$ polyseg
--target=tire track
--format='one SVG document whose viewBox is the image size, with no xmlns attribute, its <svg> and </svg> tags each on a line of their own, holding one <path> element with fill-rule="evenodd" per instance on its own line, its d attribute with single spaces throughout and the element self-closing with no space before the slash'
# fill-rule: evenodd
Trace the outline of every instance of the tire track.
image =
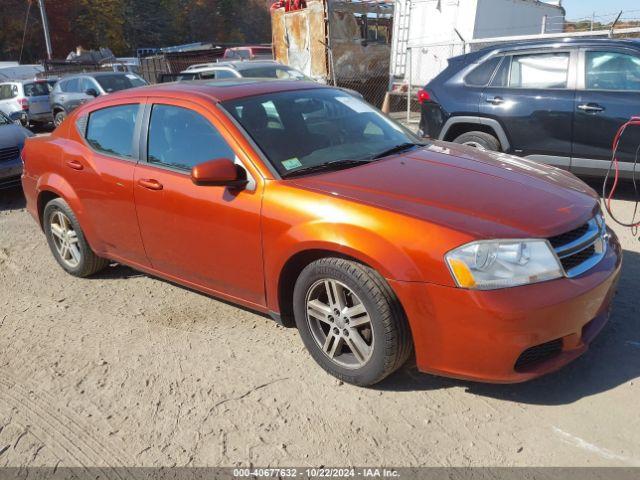
<svg viewBox="0 0 640 480">
<path fill-rule="evenodd" d="M 125 468 L 135 463 L 108 441 L 101 441 L 91 434 L 91 427 L 80 423 L 56 404 L 55 399 L 46 393 L 29 391 L 4 374 L 0 374 L 0 401 L 16 414 L 16 419 L 35 437 L 50 448 L 62 460 L 63 464 L 80 466 L 88 478 L 95 478 L 95 471 L 99 470 L 105 479 L 121 480 L 136 478 L 133 472 Z M 121 471 L 127 472 L 125 477 L 121 476 Z"/>
</svg>

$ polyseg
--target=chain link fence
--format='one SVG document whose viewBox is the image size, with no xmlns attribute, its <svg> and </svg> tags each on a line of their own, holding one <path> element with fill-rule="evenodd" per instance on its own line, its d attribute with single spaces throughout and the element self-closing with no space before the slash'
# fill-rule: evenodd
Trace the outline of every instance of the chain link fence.
<svg viewBox="0 0 640 480">
<path fill-rule="evenodd" d="M 305 8 L 293 11 L 278 9 L 272 11 L 273 44 L 276 60 L 295 68 L 314 80 L 327 84 L 350 89 L 359 93 L 372 104 L 381 108 L 388 88 L 391 51 L 391 41 L 394 17 L 394 0 L 307 0 Z"/>
<path fill-rule="evenodd" d="M 148 83 L 162 83 L 163 81 L 170 80 L 192 65 L 211 63 L 215 63 L 223 57 L 225 51 L 225 47 L 216 47 L 208 49 L 177 52 L 163 53 L 156 55 L 140 58 L 140 74 Z"/>
</svg>

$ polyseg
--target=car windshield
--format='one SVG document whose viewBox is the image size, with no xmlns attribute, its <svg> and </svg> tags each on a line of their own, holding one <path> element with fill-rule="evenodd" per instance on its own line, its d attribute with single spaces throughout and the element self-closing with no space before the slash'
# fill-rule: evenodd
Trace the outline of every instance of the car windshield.
<svg viewBox="0 0 640 480">
<path fill-rule="evenodd" d="M 51 86 L 45 81 L 40 82 L 30 83 L 24 84 L 24 90 L 25 96 L 29 97 L 42 96 L 48 96 L 51 91 Z"/>
<path fill-rule="evenodd" d="M 374 160 L 384 155 L 420 144 L 420 140 L 402 126 L 394 122 L 364 101 L 338 89 L 322 89 L 314 88 L 245 98 L 224 102 L 223 106 L 246 130 L 278 172 L 284 177 L 322 168 L 337 168 L 341 165 Z"/>
<path fill-rule="evenodd" d="M 240 70 L 241 75 L 246 78 L 270 78 L 286 80 L 312 80 L 299 71 L 283 66 L 274 65 L 272 66 L 267 66 L 244 69 Z"/>
<path fill-rule="evenodd" d="M 5 115 L 5 114 L 0 111 L 0 125 L 6 125 L 14 123 Z"/>
<path fill-rule="evenodd" d="M 95 78 L 105 92 L 110 93 L 118 91 L 141 86 L 146 85 L 146 82 L 139 77 L 133 74 L 115 74 L 113 75 L 102 75 Z"/>
</svg>

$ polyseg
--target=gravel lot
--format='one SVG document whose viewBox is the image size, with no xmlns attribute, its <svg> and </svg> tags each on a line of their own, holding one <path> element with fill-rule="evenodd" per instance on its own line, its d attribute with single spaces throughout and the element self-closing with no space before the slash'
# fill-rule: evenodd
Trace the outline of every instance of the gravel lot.
<svg viewBox="0 0 640 480">
<path fill-rule="evenodd" d="M 624 269 L 612 321 L 585 356 L 554 375 L 525 384 L 509 386 L 483 385 L 422 375 L 410 365 L 374 389 L 362 389 L 339 383 L 324 373 L 307 355 L 295 330 L 281 328 L 267 318 L 116 265 L 92 280 L 79 280 L 66 275 L 52 259 L 41 231 L 25 210 L 21 191 L 0 191 L 0 466 L 185 466 L 315 466 L 378 465 L 401 466 L 575 466 L 640 465 L 640 380 L 640 301 L 640 244 L 627 230 L 616 228 L 625 247 Z M 630 189 L 615 204 L 621 214 L 631 216 Z"/>
</svg>

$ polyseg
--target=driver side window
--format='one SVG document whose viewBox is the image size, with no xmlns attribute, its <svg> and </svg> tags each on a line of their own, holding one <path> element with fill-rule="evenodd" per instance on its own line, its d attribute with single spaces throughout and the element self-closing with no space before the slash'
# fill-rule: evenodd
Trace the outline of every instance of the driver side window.
<svg viewBox="0 0 640 480">
<path fill-rule="evenodd" d="M 189 172 L 196 165 L 219 158 L 235 159 L 235 153 L 213 125 L 201 115 L 191 110 L 175 106 L 156 104 L 152 110 L 149 130 L 147 159 L 150 164 L 155 164 Z"/>
</svg>

